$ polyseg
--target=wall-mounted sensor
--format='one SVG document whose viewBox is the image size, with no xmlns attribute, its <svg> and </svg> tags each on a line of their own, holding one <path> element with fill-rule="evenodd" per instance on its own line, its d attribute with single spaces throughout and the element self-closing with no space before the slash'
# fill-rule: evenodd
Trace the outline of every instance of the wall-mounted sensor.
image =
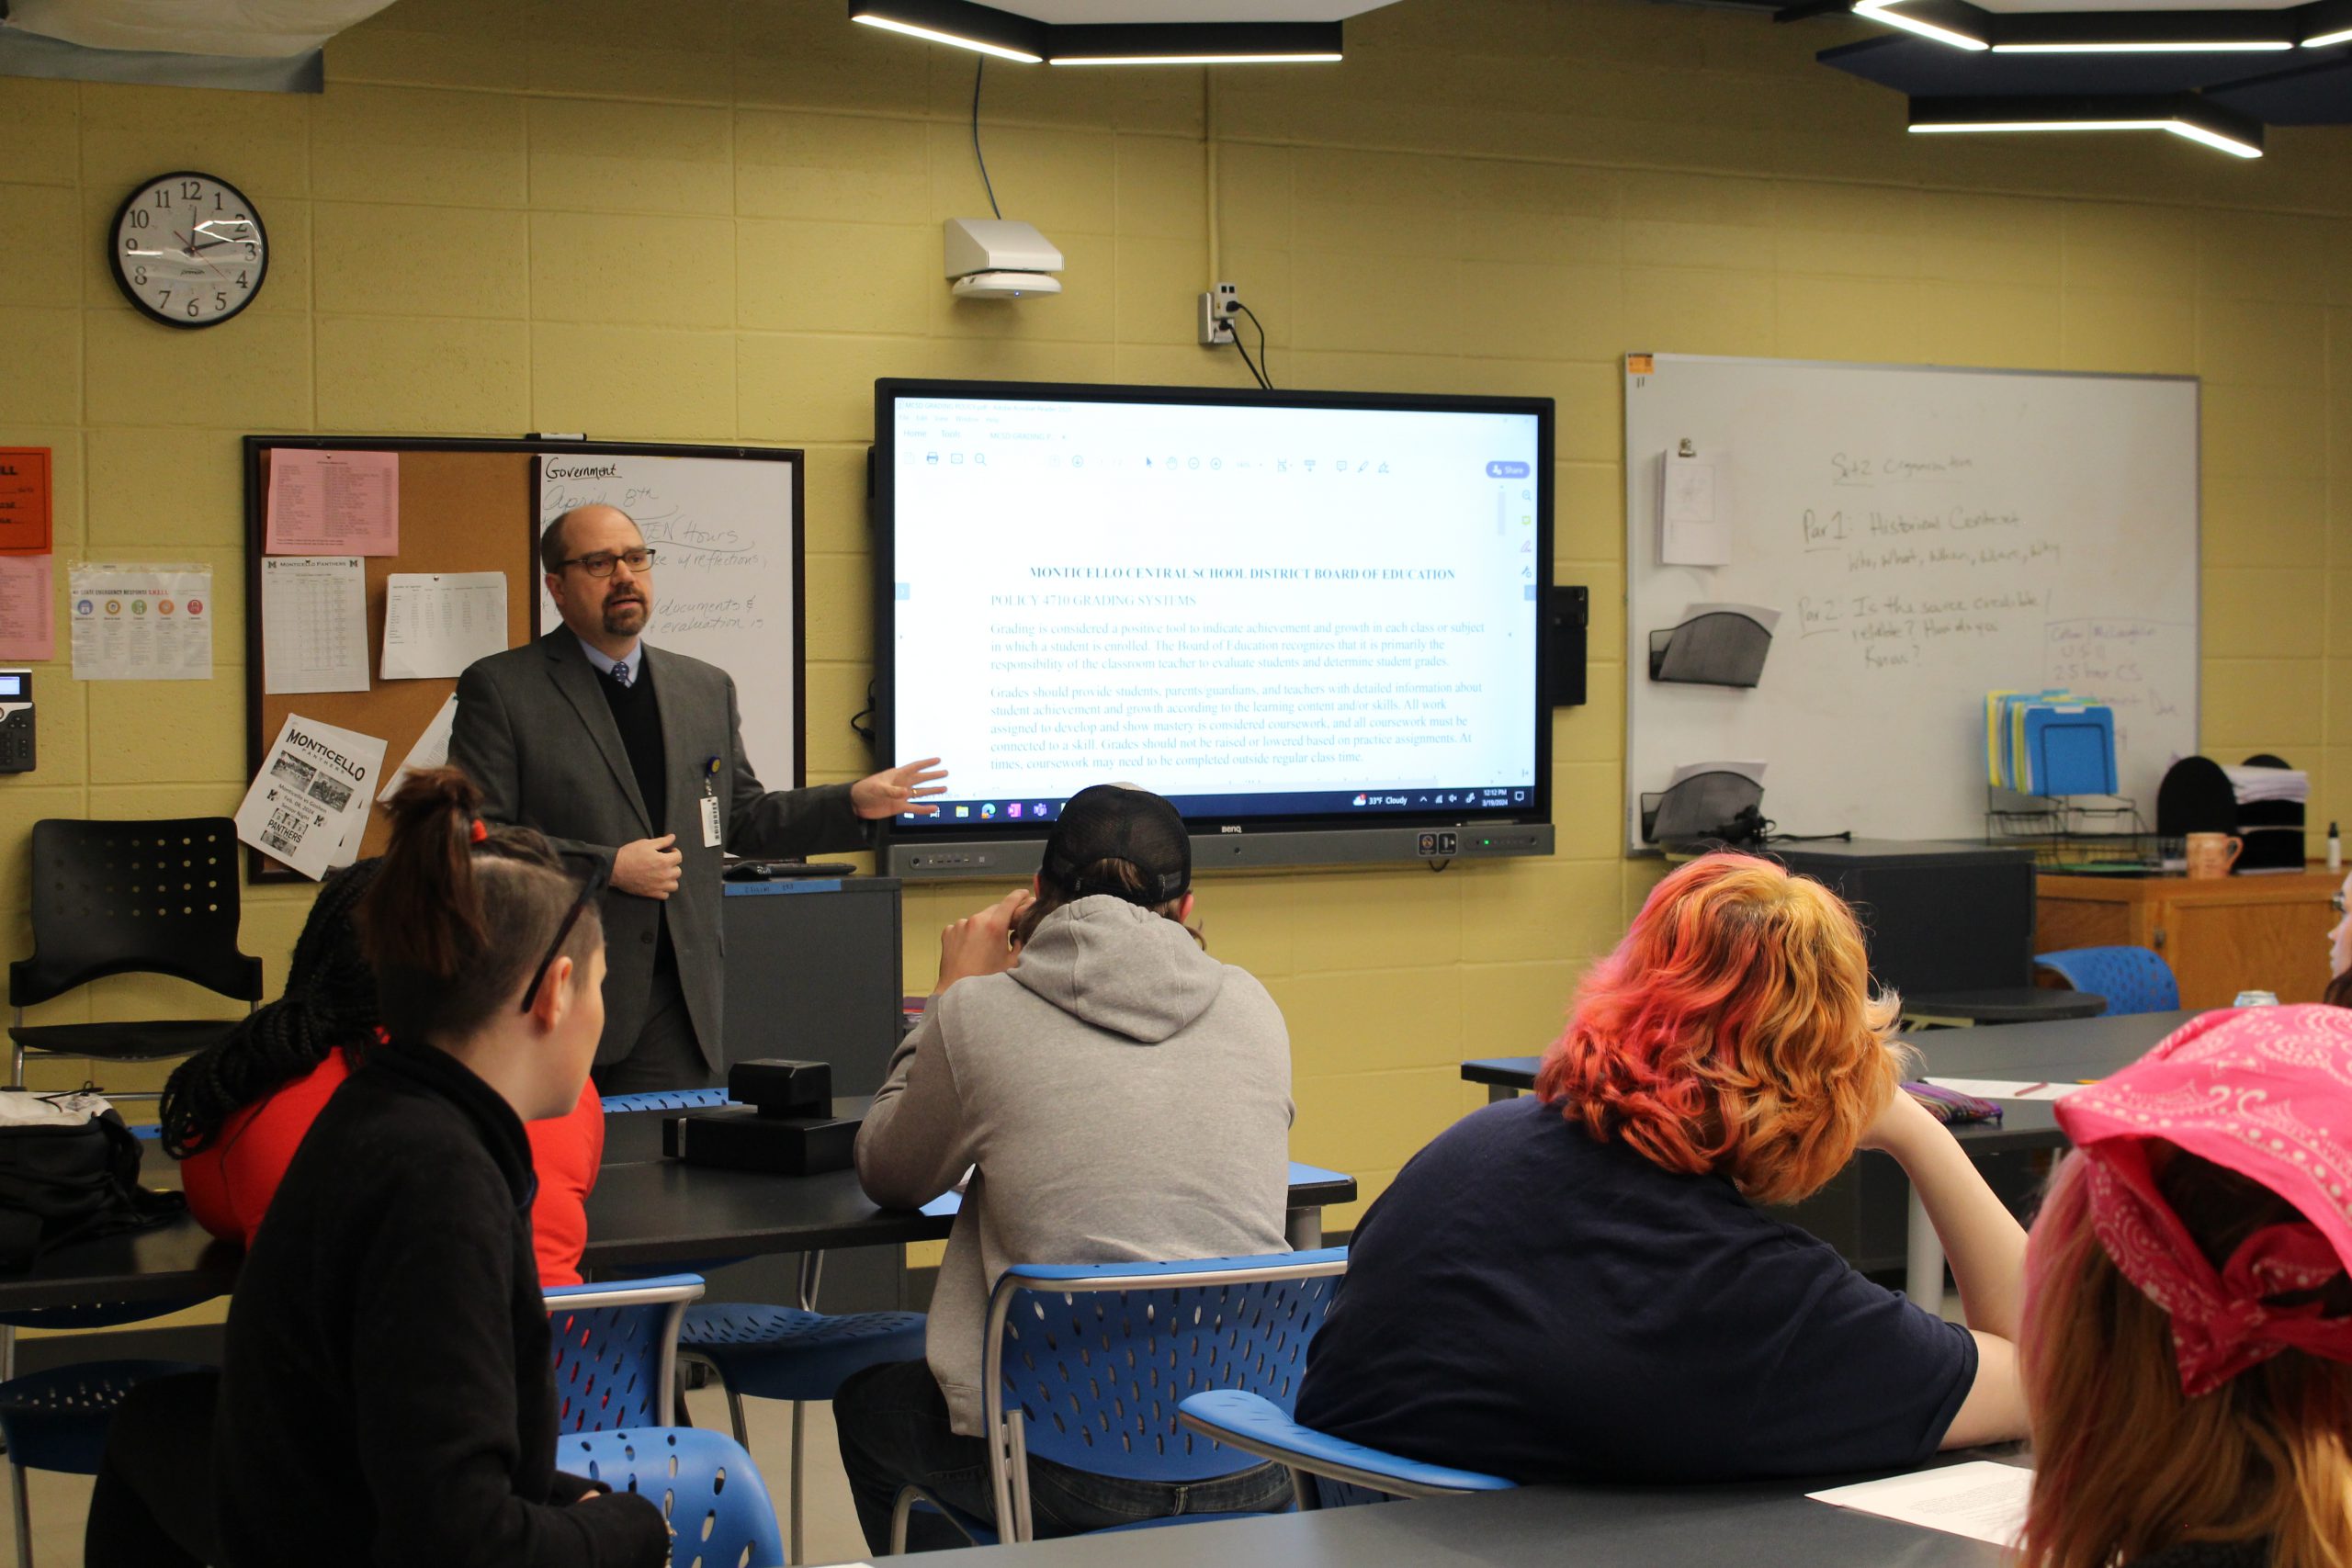
<svg viewBox="0 0 2352 1568">
<path fill-rule="evenodd" d="M 1064 265 L 1063 254 L 1032 225 L 1015 220 L 952 219 L 944 224 L 944 269 L 956 298 L 1010 299 L 1031 295 L 1054 295 L 1062 291 L 1057 274 Z"/>
</svg>

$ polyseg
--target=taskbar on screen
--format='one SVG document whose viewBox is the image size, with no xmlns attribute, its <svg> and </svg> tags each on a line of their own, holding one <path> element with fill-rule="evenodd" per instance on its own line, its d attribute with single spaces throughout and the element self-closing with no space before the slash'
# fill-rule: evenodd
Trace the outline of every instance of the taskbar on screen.
<svg viewBox="0 0 2352 1568">
<path fill-rule="evenodd" d="M 1234 821 L 1260 818 L 1347 816 L 1359 813 L 1395 814 L 1507 810 L 1528 806 L 1533 795 L 1532 785 L 1421 785 L 1306 792 L 1174 795 L 1169 797 L 1188 821 Z M 903 813 L 896 819 L 899 827 L 921 829 L 1000 827 L 1034 822 L 1052 823 L 1066 805 L 1068 797 L 1035 796 L 938 800 L 936 815 Z"/>
</svg>

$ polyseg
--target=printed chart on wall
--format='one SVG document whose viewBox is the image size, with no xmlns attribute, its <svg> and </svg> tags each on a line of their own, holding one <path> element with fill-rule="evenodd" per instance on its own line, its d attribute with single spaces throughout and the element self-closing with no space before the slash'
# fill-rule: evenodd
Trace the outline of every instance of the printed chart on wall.
<svg viewBox="0 0 2352 1568">
<path fill-rule="evenodd" d="M 651 647 L 691 655 L 727 671 L 736 680 L 744 750 L 762 783 L 773 790 L 801 783 L 800 526 L 797 507 L 798 468 L 793 454 L 778 452 L 774 459 L 618 454 L 544 455 L 537 467 L 540 526 L 571 508 L 594 502 L 617 506 L 634 518 L 655 556 L 653 613 L 643 640 Z M 542 587 L 539 625 L 549 629 L 560 619 Z"/>
<path fill-rule="evenodd" d="M 2118 786 L 2153 823 L 2156 785 L 2171 759 L 2196 750 L 2199 694 L 2199 389 L 2195 379 L 1826 364 L 1661 355 L 1627 357 L 1627 845 L 1645 851 L 1641 802 L 1682 773 L 1728 760 L 1763 765 L 1761 813 L 1786 833 L 1911 839 L 1982 837 L 1987 802 L 1986 693 L 2053 689 L 2113 707 Z"/>
</svg>

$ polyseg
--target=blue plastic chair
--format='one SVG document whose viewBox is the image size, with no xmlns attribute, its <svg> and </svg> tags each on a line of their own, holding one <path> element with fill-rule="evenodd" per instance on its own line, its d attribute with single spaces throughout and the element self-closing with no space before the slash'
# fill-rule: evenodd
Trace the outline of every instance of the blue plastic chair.
<svg viewBox="0 0 2352 1568">
<path fill-rule="evenodd" d="M 616 1493 L 633 1492 L 657 1503 L 673 1529 L 673 1568 L 782 1568 L 785 1561 L 775 1515 L 764 1483 L 748 1451 L 722 1434 L 688 1427 L 643 1427 L 564 1437 L 559 1444 L 558 1469 L 607 1483 Z"/>
<path fill-rule="evenodd" d="M 152 1379 L 207 1370 L 196 1363 L 154 1359 L 118 1359 L 68 1365 L 0 1382 L 0 1440 L 6 1441 L 15 1513 L 15 1549 L 19 1568 L 32 1568 L 27 1472 L 33 1469 L 95 1476 L 100 1466 L 114 1410 L 132 1388 Z M 131 1314 L 110 1319 L 118 1323 L 156 1314 L 152 1303 L 113 1310 Z M 62 1313 L 82 1310 L 103 1312 L 107 1309 L 57 1309 Z"/>
<path fill-rule="evenodd" d="M 727 1395 L 735 1440 L 748 1448 L 749 1435 L 741 1400 L 747 1395 L 791 1402 L 789 1500 L 791 1562 L 803 1560 L 805 1402 L 830 1399 L 847 1376 L 866 1367 L 922 1358 L 925 1318 L 910 1312 L 828 1315 L 813 1310 L 822 1253 L 804 1254 L 797 1306 L 734 1303 L 704 1303 L 688 1308 L 679 1326 L 679 1350 L 715 1370 Z M 710 1108 L 729 1103 L 727 1089 L 711 1088 L 607 1096 L 601 1102 L 606 1114 Z M 736 1259 L 714 1258 L 696 1261 L 695 1268 L 714 1269 Z"/>
<path fill-rule="evenodd" d="M 705 1283 L 699 1275 L 677 1274 L 643 1280 L 550 1288 L 544 1292 L 552 1338 L 559 1432 L 571 1434 L 667 1426 L 673 1411 L 678 1327 L 687 1304 L 702 1296 Z"/>
<path fill-rule="evenodd" d="M 729 1102 L 728 1090 L 721 1087 L 696 1089 L 651 1091 L 602 1097 L 602 1110 L 606 1113 L 667 1110 L 679 1111 L 717 1107 Z"/>
<path fill-rule="evenodd" d="M 926 1320 L 922 1314 L 896 1312 L 832 1315 L 812 1310 L 823 1255 L 804 1254 L 798 1307 L 730 1303 L 699 1304 L 686 1311 L 680 1333 L 681 1353 L 714 1367 L 725 1390 L 736 1443 L 749 1445 L 742 1399 L 746 1396 L 790 1401 L 791 1429 L 788 1506 L 791 1563 L 804 1561 L 805 1404 L 812 1400 L 831 1400 L 843 1380 L 867 1367 L 922 1358 Z"/>
<path fill-rule="evenodd" d="M 2177 980 L 2166 961 L 2152 949 L 2124 945 L 2074 949 L 2038 954 L 2034 962 L 2061 975 L 2074 990 L 2102 996 L 2109 1001 L 2103 1016 L 2176 1010 L 2181 1006 Z"/>
<path fill-rule="evenodd" d="M 1516 1483 L 1501 1477 L 1419 1461 L 1337 1438 L 1301 1425 L 1285 1410 L 1259 1395 L 1240 1389 L 1218 1389 L 1189 1396 L 1180 1403 L 1180 1424 L 1227 1447 L 1283 1463 L 1290 1470 L 1301 1508 L 1328 1508 L 1396 1500 L 1515 1489 Z"/>
<path fill-rule="evenodd" d="M 1216 1388 L 1243 1388 L 1287 1411 L 1295 1406 L 1309 1342 L 1328 1313 L 1348 1251 L 1338 1247 L 1296 1253 L 1152 1263 L 1013 1267 L 1001 1276 L 992 1292 L 985 1342 L 983 1398 L 996 1525 L 973 1518 L 911 1487 L 901 1493 L 893 1512 L 890 1550 L 903 1551 L 909 1514 L 918 1504 L 936 1509 L 978 1545 L 1034 1540 L 1026 1460 L 1032 1456 L 1118 1478 L 1176 1483 L 1206 1482 L 1252 1468 L 1255 1459 L 1179 1427 L 1178 1405 L 1186 1396 Z M 1198 1513 L 1120 1528 L 1153 1528 L 1242 1516 Z"/>
</svg>

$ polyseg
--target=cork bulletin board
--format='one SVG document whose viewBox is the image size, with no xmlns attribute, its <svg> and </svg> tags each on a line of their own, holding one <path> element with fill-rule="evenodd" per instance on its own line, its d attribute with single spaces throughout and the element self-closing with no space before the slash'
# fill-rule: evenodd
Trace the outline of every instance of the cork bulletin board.
<svg viewBox="0 0 2352 1568">
<path fill-rule="evenodd" d="M 746 637 L 757 649 L 759 682 L 769 691 L 788 681 L 789 760 L 771 755 L 761 767 L 772 786 L 799 784 L 805 773 L 802 758 L 801 452 L 783 449 L 550 440 L 248 435 L 244 441 L 247 556 L 247 769 L 252 773 L 290 712 L 386 740 L 385 777 L 397 768 L 457 686 L 456 677 L 384 680 L 380 675 L 388 579 L 394 573 L 501 572 L 507 578 L 505 646 L 518 646 L 540 633 L 547 612 L 535 553 L 542 510 L 558 492 L 543 480 L 543 459 L 561 461 L 567 473 L 611 457 L 624 472 L 642 474 L 650 459 L 685 459 L 685 464 L 651 464 L 683 481 L 692 469 L 705 482 L 683 485 L 700 509 L 691 516 L 670 514 L 657 494 L 629 506 L 657 554 L 656 621 L 648 640 L 730 665 L 741 661 Z M 288 449 L 398 453 L 399 553 L 364 558 L 369 684 L 366 691 L 268 694 L 264 691 L 267 627 L 262 586 L 272 454 Z M 662 602 L 673 586 L 757 577 L 768 610 L 755 626 L 737 623 L 724 649 L 697 648 L 697 634 L 661 635 Z M 733 503 L 728 488 L 708 483 L 714 474 L 741 471 L 748 459 L 765 479 L 757 505 Z M 258 851 L 249 851 L 248 878 L 255 883 L 299 880 L 299 874 Z M 359 854 L 380 853 L 390 827 L 379 814 L 369 823 Z M 732 550 L 713 547 L 714 538 L 741 542 Z"/>
</svg>

